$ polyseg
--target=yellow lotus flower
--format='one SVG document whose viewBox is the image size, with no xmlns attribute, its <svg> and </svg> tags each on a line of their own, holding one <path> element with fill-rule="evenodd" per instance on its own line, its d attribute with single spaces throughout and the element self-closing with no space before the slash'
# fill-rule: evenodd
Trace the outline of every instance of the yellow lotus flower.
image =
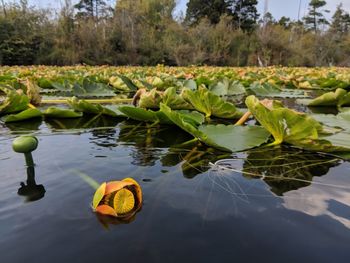
<svg viewBox="0 0 350 263">
<path fill-rule="evenodd" d="M 93 201 L 92 205 L 95 212 L 101 214 L 125 219 L 130 218 L 141 208 L 142 204 L 142 193 L 140 185 L 132 178 L 126 178 L 121 181 L 114 181 L 106 183 L 101 184 L 94 194 Z"/>
</svg>

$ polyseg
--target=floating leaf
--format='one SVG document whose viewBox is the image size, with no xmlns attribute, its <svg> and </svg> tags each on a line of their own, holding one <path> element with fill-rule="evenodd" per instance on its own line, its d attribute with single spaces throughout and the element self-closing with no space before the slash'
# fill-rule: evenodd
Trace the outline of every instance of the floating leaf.
<svg viewBox="0 0 350 263">
<path fill-rule="evenodd" d="M 175 87 L 171 87 L 171 88 L 166 89 L 162 97 L 162 103 L 163 103 L 172 109 L 177 110 L 192 110 L 193 108 L 194 107 L 183 99 L 180 95 L 176 93 L 176 89 Z"/>
<path fill-rule="evenodd" d="M 50 118 L 77 118 L 82 117 L 83 113 L 81 112 L 77 112 L 67 109 L 63 109 L 55 107 L 50 107 L 43 112 L 43 113 L 45 117 Z"/>
<path fill-rule="evenodd" d="M 218 96 L 231 96 L 245 94 L 246 92 L 245 88 L 244 87 L 240 82 L 236 80 L 232 81 L 226 78 L 223 79 L 218 81 L 214 83 L 210 84 L 209 88 L 208 88 L 210 91 Z"/>
<path fill-rule="evenodd" d="M 98 83 L 94 82 L 87 78 L 84 78 L 82 85 L 80 85 L 77 83 L 75 83 L 72 89 L 72 94 L 77 97 L 81 98 L 100 97 L 106 97 L 115 96 L 115 93 L 106 85 L 102 83 Z"/>
<path fill-rule="evenodd" d="M 159 122 L 160 120 L 158 116 L 158 113 L 154 111 L 141 108 L 134 107 L 130 106 L 122 106 L 118 109 L 129 118 L 133 119 L 134 120 L 148 122 Z"/>
<path fill-rule="evenodd" d="M 4 122 L 6 123 L 23 121 L 35 118 L 38 118 L 42 116 L 42 115 L 41 111 L 35 108 L 36 109 L 29 108 L 19 113 L 15 114 L 8 115 L 4 117 L 3 118 Z"/>
<path fill-rule="evenodd" d="M 214 142 L 214 144 L 227 149 L 233 152 L 237 152 L 253 148 L 261 145 L 267 142 L 271 135 L 267 130 L 260 126 L 250 126 L 218 125 L 204 125 L 199 127 L 199 131 L 201 131 L 210 142 Z"/>
<path fill-rule="evenodd" d="M 290 98 L 300 98 L 307 97 L 304 93 L 304 92 L 299 90 L 293 89 L 281 89 L 277 87 L 277 86 L 270 83 L 266 83 L 254 82 L 246 89 L 252 94 L 258 96 L 269 97 Z"/>
<path fill-rule="evenodd" d="M 113 117 L 118 117 L 118 114 L 112 110 L 106 107 L 104 107 L 99 104 L 93 104 L 88 102 L 84 100 L 80 100 L 75 97 L 72 98 L 67 100 L 68 103 L 75 111 L 82 112 L 89 114 L 100 115 L 105 115 Z"/>
<path fill-rule="evenodd" d="M 5 100 L 0 104 L 0 115 L 2 115 L 19 112 L 24 110 L 28 108 L 29 99 L 26 95 L 17 93 L 14 89 L 13 89 L 2 87 L 1 90 L 5 92 L 7 96 Z"/>
<path fill-rule="evenodd" d="M 271 101 L 270 107 L 268 107 L 259 101 L 254 95 L 247 97 L 246 104 L 249 110 L 263 127 L 271 133 L 276 141 L 272 144 L 280 144 L 283 142 L 299 145 L 305 140 L 314 140 L 318 139 L 318 132 L 322 130 L 322 126 L 318 122 L 308 115 L 285 108 L 282 105 L 275 101 Z"/>
<path fill-rule="evenodd" d="M 216 95 L 207 90 L 205 87 L 201 87 L 196 91 L 192 91 L 185 88 L 182 93 L 183 98 L 193 106 L 197 111 L 204 113 L 208 117 L 214 116 L 220 118 L 232 119 L 236 119 L 241 117 L 243 113 L 237 110 L 237 109 L 232 103 L 226 102 Z"/>
<path fill-rule="evenodd" d="M 335 92 L 329 92 L 322 95 L 312 100 L 298 100 L 299 103 L 304 104 L 308 106 L 334 106 L 339 107 L 346 106 L 350 106 L 350 93 L 343 89 L 338 88 Z"/>
<path fill-rule="evenodd" d="M 150 91 L 142 94 L 139 101 L 139 107 L 143 108 L 152 109 L 159 109 L 159 105 L 162 100 L 162 93 L 158 91 L 155 88 Z"/>
<path fill-rule="evenodd" d="M 265 130 L 264 128 L 255 126 L 249 127 L 251 126 L 244 127 L 231 125 L 227 126 L 223 125 L 212 125 L 200 126 L 198 129 L 195 124 L 191 123 L 183 116 L 177 112 L 172 110 L 165 105 L 161 104 L 161 111 L 163 111 L 171 121 L 182 129 L 194 136 L 207 145 L 225 151 L 229 151 L 233 152 L 240 151 L 254 147 L 258 146 L 266 142 L 270 136 L 270 133 Z"/>
</svg>

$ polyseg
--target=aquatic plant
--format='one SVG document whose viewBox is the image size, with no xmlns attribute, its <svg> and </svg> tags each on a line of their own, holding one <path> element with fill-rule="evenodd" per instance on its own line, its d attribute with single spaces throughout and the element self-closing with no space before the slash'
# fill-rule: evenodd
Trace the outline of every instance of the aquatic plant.
<svg viewBox="0 0 350 263">
<path fill-rule="evenodd" d="M 104 215 L 111 216 L 124 219 L 126 220 L 134 216 L 136 212 L 140 210 L 142 205 L 142 191 L 140 186 L 134 179 L 130 178 L 126 178 L 121 181 L 116 181 L 106 182 L 102 183 L 96 191 L 93 198 L 92 205 L 95 212 Z"/>
</svg>

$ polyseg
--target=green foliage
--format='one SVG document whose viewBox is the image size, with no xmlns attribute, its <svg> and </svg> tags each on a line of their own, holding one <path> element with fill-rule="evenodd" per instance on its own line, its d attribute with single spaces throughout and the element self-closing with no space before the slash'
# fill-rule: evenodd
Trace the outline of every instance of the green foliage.
<svg viewBox="0 0 350 263">
<path fill-rule="evenodd" d="M 50 107 L 44 111 L 43 114 L 46 118 L 77 118 L 82 117 L 83 113 L 81 112 L 77 112 L 67 109 L 63 109 L 55 107 Z"/>
<path fill-rule="evenodd" d="M 21 113 L 6 115 L 6 116 L 2 118 L 5 123 L 17 122 L 31 119 L 36 118 L 41 118 L 42 116 L 41 110 L 35 109 L 30 108 L 25 110 L 20 112 Z"/>
<path fill-rule="evenodd" d="M 2 115 L 14 113 L 19 112 L 28 108 L 29 98 L 25 95 L 17 93 L 15 90 L 4 88 L 1 89 L 6 92 L 7 97 L 6 98 L 0 105 L 0 115 Z"/>
<path fill-rule="evenodd" d="M 277 145 L 285 142 L 294 145 L 300 145 L 307 144 L 311 141 L 318 139 L 318 133 L 322 130 L 322 126 L 315 120 L 306 114 L 297 112 L 283 107 L 278 101 L 269 101 L 267 107 L 254 96 L 249 96 L 246 100 L 246 104 L 249 110 L 263 127 L 271 133 L 275 140 L 272 144 Z"/>
<path fill-rule="evenodd" d="M 98 115 L 105 115 L 113 117 L 118 117 L 118 113 L 106 107 L 104 107 L 99 104 L 93 104 L 88 102 L 84 100 L 79 100 L 78 98 L 74 97 L 72 99 L 68 99 L 67 101 L 68 103 L 75 111 L 89 114 Z"/>
<path fill-rule="evenodd" d="M 172 110 L 164 104 L 160 105 L 161 110 L 173 123 L 199 140 L 209 146 L 211 146 L 224 151 L 234 152 L 241 151 L 259 146 L 267 141 L 271 134 L 263 128 L 255 126 L 248 126 L 244 127 L 229 125 L 230 126 L 220 125 L 209 125 L 199 126 L 190 121 L 184 115 Z"/>
<path fill-rule="evenodd" d="M 242 112 L 241 112 L 231 103 L 223 101 L 220 97 L 211 92 L 204 87 L 199 87 L 198 91 L 192 91 L 185 88 L 182 93 L 182 97 L 188 102 L 197 110 L 205 114 L 207 118 L 212 116 L 220 118 L 233 119 L 237 119 L 242 116 Z"/>
<path fill-rule="evenodd" d="M 336 91 L 326 93 L 312 100 L 300 100 L 300 102 L 305 104 L 309 106 L 332 106 L 339 107 L 339 108 L 343 106 L 350 106 L 350 93 L 343 89 L 338 88 L 340 89 L 336 89 Z"/>
</svg>

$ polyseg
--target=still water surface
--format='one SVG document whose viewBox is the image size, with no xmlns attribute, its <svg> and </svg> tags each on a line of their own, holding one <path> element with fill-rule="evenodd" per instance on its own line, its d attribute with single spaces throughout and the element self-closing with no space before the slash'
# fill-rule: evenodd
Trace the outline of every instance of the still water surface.
<svg viewBox="0 0 350 263">
<path fill-rule="evenodd" d="M 124 121 L 101 120 L 95 127 L 68 122 L 34 123 L 1 129 L 0 141 L 0 263 L 34 262 L 174 262 L 349 262 L 350 254 L 350 163 L 332 156 L 304 152 L 297 149 L 283 148 L 265 148 L 238 154 L 228 154 L 195 144 L 185 144 L 191 137 L 175 127 L 161 127 Z M 99 183 L 131 177 L 140 182 L 144 197 L 143 208 L 129 224 L 115 224 L 103 225 L 92 211 L 90 205 L 94 191 L 80 175 L 87 174 Z M 39 148 L 32 154 L 35 162 L 35 183 L 31 180 L 28 187 L 24 155 L 12 152 L 11 143 L 19 131 L 33 129 L 39 141 Z M 35 192 L 31 197 L 25 196 L 28 191 Z"/>
</svg>

